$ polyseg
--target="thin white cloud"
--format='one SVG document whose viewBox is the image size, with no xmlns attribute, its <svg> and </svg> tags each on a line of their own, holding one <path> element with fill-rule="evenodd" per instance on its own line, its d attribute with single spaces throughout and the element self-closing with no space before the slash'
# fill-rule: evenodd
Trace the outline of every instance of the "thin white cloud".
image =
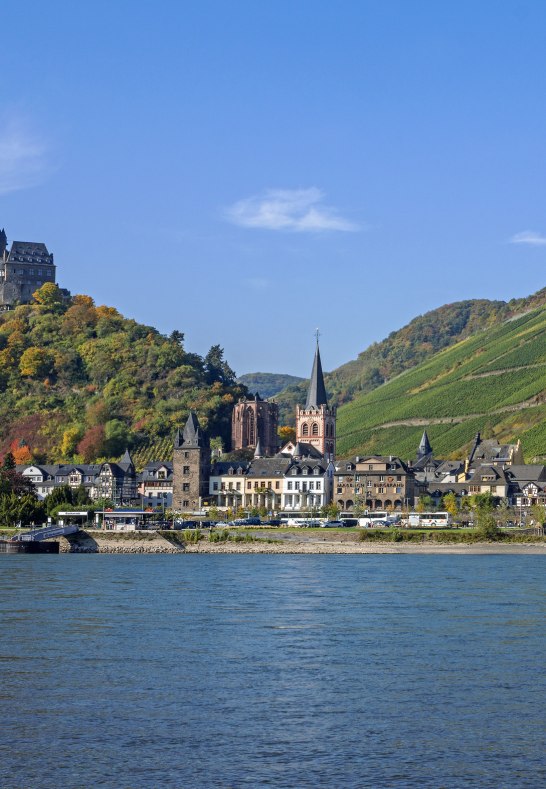
<svg viewBox="0 0 546 789">
<path fill-rule="evenodd" d="M 546 246 L 546 236 L 536 231 L 527 230 L 516 234 L 511 237 L 509 241 L 514 244 L 521 244 L 533 246 Z"/>
<path fill-rule="evenodd" d="M 0 130 L 0 195 L 9 193 L 34 186 L 41 182 L 45 176 L 48 169 L 46 158 L 46 148 L 42 141 L 32 135 L 17 121 L 12 121 Z"/>
<path fill-rule="evenodd" d="M 340 216 L 335 208 L 323 204 L 324 193 L 316 187 L 291 190 L 285 189 L 268 189 L 262 194 L 243 199 L 235 203 L 226 210 L 225 214 L 228 220 L 241 227 L 299 232 L 342 231 L 346 232 L 360 230 L 358 225 Z"/>
</svg>

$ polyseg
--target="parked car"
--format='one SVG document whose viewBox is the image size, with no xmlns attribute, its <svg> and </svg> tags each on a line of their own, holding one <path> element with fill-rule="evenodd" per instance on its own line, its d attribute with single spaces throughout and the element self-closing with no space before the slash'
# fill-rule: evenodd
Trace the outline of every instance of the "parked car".
<svg viewBox="0 0 546 789">
<path fill-rule="evenodd" d="M 354 518 L 342 518 L 341 521 L 343 526 L 348 527 L 354 527 L 358 526 L 358 519 Z"/>
<path fill-rule="evenodd" d="M 340 528 L 344 526 L 343 522 L 338 520 L 332 520 L 321 523 L 321 527 L 326 528 Z"/>
</svg>

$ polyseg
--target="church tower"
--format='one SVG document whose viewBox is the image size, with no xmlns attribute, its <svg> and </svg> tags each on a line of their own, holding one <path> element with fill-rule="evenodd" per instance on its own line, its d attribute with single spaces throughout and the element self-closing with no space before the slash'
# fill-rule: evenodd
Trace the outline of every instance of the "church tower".
<svg viewBox="0 0 546 789">
<path fill-rule="evenodd" d="M 317 343 L 311 377 L 305 407 L 297 406 L 296 413 L 296 442 L 304 444 L 310 444 L 329 460 L 334 460 L 336 448 L 336 408 L 328 406 L 326 391 L 324 383 L 317 333 Z"/>
</svg>

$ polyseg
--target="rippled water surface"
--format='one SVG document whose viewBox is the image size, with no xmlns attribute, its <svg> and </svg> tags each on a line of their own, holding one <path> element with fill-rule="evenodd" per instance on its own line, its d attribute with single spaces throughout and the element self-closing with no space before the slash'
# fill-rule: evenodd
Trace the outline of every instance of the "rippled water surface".
<svg viewBox="0 0 546 789">
<path fill-rule="evenodd" d="M 89 556 L 0 556 L 1 787 L 537 787 L 546 785 L 544 669 L 546 594 L 542 556 L 291 556 L 287 555 Z"/>
</svg>

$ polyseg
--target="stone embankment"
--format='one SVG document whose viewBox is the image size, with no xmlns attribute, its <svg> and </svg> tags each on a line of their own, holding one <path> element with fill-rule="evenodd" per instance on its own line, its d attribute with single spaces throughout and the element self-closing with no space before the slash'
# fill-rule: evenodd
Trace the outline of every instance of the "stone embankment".
<svg viewBox="0 0 546 789">
<path fill-rule="evenodd" d="M 253 542 L 210 542 L 206 536 L 197 543 L 184 544 L 179 533 L 167 535 L 151 532 L 122 533 L 93 531 L 82 532 L 61 540 L 60 553 L 157 554 L 364 554 L 546 554 L 546 543 L 459 543 L 451 544 L 429 543 L 361 542 L 356 535 L 347 540 L 348 535 L 311 536 L 307 534 L 273 541 L 258 538 Z"/>
</svg>

